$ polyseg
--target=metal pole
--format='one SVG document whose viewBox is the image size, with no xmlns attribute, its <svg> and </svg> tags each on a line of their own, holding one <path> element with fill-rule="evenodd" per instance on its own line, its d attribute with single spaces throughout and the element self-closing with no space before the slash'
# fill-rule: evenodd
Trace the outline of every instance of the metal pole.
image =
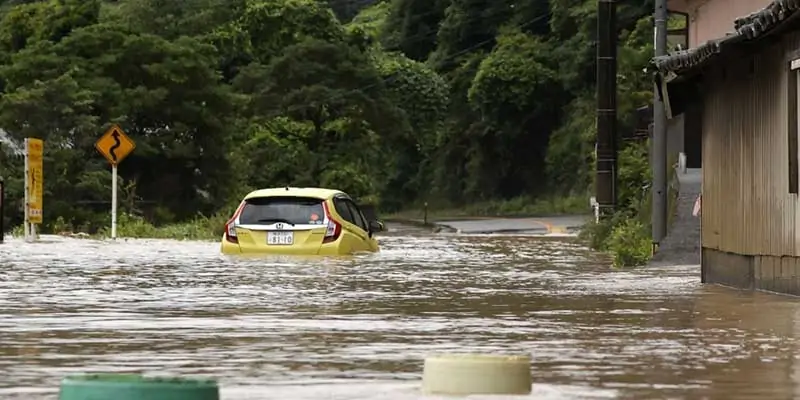
<svg viewBox="0 0 800 400">
<path fill-rule="evenodd" d="M 4 204 L 5 200 L 4 193 L 4 179 L 0 176 L 0 244 L 4 243 L 4 234 L 5 230 L 4 221 Z"/>
<path fill-rule="evenodd" d="M 658 93 L 658 88 L 654 86 L 654 125 L 652 147 L 653 154 L 652 159 L 653 182 L 652 193 L 652 238 L 654 249 L 656 249 L 667 233 L 667 182 L 668 178 L 667 169 L 667 121 L 664 104 Z M 655 56 L 662 56 L 667 54 L 667 0 L 655 0 Z"/>
<path fill-rule="evenodd" d="M 598 0 L 598 23 L 597 62 L 597 110 L 596 181 L 596 197 L 601 218 L 611 215 L 616 208 L 617 196 L 616 192 L 617 162 L 617 133 L 616 86 L 617 62 L 616 0 Z"/>
<path fill-rule="evenodd" d="M 117 234 L 117 165 L 112 165 L 112 197 L 111 220 L 111 238 L 116 240 Z"/>
<path fill-rule="evenodd" d="M 24 163 L 24 219 L 23 223 L 24 233 L 24 241 L 31 241 L 31 227 L 29 213 L 29 200 L 30 186 L 29 177 L 30 173 L 29 169 L 28 150 L 29 147 L 28 140 L 27 137 L 24 141 L 25 150 Z"/>
</svg>

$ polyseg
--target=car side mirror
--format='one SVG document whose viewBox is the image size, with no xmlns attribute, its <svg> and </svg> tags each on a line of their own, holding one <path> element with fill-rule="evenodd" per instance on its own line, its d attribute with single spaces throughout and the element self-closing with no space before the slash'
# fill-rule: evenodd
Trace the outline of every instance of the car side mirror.
<svg viewBox="0 0 800 400">
<path fill-rule="evenodd" d="M 357 206 L 362 213 L 366 220 L 369 221 L 378 220 L 375 206 L 371 204 L 357 204 Z"/>
<path fill-rule="evenodd" d="M 369 228 L 371 232 L 381 232 L 385 230 L 385 226 L 382 221 L 375 220 L 371 220 L 369 223 Z"/>
</svg>

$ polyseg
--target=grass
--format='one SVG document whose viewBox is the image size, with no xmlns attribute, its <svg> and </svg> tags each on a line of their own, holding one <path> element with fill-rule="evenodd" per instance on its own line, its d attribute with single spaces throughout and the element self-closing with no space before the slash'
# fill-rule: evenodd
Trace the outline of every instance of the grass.
<svg viewBox="0 0 800 400">
<path fill-rule="evenodd" d="M 591 212 L 589 205 L 589 195 L 583 196 L 553 197 L 536 199 L 526 197 L 520 197 L 508 200 L 502 200 L 478 202 L 461 207 L 449 208 L 427 208 L 427 222 L 450 220 L 497 217 L 503 218 L 520 217 L 535 217 L 564 215 L 587 214 Z M 426 219 L 426 212 L 424 208 L 418 207 L 383 216 L 384 220 L 390 221 L 394 220 L 419 221 Z"/>
<path fill-rule="evenodd" d="M 222 235 L 227 218 L 221 214 L 210 217 L 199 216 L 190 221 L 162 226 L 156 226 L 137 216 L 123 213 L 118 216 L 117 238 L 162 239 L 212 241 L 219 240 Z M 60 218 L 53 225 L 53 232 L 59 234 L 77 234 L 84 238 L 103 239 L 111 237 L 110 227 L 100 229 L 97 233 L 89 235 L 74 232 L 63 223 L 59 224 Z M 20 225 L 11 230 L 11 235 L 18 238 L 23 236 L 23 227 Z"/>
<path fill-rule="evenodd" d="M 122 214 L 118 220 L 117 233 L 117 237 L 139 238 L 212 241 L 219 240 L 223 233 L 225 223 L 228 219 L 220 214 L 210 217 L 199 216 L 190 221 L 162 226 L 155 226 L 140 217 L 134 216 L 127 214 Z M 98 236 L 106 238 L 110 237 L 110 228 L 105 228 L 98 231 Z"/>
</svg>

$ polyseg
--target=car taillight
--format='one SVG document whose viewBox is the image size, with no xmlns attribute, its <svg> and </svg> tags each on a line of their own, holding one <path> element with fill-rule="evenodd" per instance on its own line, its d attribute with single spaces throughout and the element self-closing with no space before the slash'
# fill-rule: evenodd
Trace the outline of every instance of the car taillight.
<svg viewBox="0 0 800 400">
<path fill-rule="evenodd" d="M 341 233 L 341 225 L 333 219 L 329 210 L 327 203 L 323 202 L 323 207 L 327 221 L 326 233 L 323 239 L 323 243 L 327 243 L 332 242 L 337 240 Z"/>
<path fill-rule="evenodd" d="M 238 243 L 238 238 L 236 234 L 235 225 L 235 221 L 231 220 L 226 225 L 226 230 L 225 234 L 226 236 L 226 240 L 233 243 Z"/>
<path fill-rule="evenodd" d="M 225 225 L 225 239 L 229 242 L 234 243 L 238 243 L 238 238 L 236 232 L 236 222 L 246 202 L 242 201 L 238 207 L 229 221 Z"/>
</svg>

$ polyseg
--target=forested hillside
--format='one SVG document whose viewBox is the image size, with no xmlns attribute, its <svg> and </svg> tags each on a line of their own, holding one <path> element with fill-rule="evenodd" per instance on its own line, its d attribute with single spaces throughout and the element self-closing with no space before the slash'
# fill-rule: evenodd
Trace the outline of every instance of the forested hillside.
<svg viewBox="0 0 800 400">
<path fill-rule="evenodd" d="M 590 187 L 593 166 L 596 0 L 86 0 L 4 1 L 0 13 L 0 126 L 14 142 L 30 136 L 45 139 L 45 223 L 60 218 L 78 229 L 92 230 L 107 224 L 110 181 L 109 166 L 92 145 L 111 123 L 119 123 L 136 142 L 136 151 L 120 165 L 121 210 L 143 214 L 152 222 L 162 224 L 224 212 L 251 188 L 287 185 L 333 186 L 389 211 L 412 207 L 424 201 L 441 207 L 517 197 L 585 195 Z M 650 102 L 650 82 L 643 69 L 652 54 L 652 2 L 625 0 L 619 4 L 619 76 L 621 133 L 632 130 L 634 108 Z M 0 153 L 0 173 L 8 183 L 7 226 L 21 222 L 22 161 L 7 142 Z"/>
</svg>

